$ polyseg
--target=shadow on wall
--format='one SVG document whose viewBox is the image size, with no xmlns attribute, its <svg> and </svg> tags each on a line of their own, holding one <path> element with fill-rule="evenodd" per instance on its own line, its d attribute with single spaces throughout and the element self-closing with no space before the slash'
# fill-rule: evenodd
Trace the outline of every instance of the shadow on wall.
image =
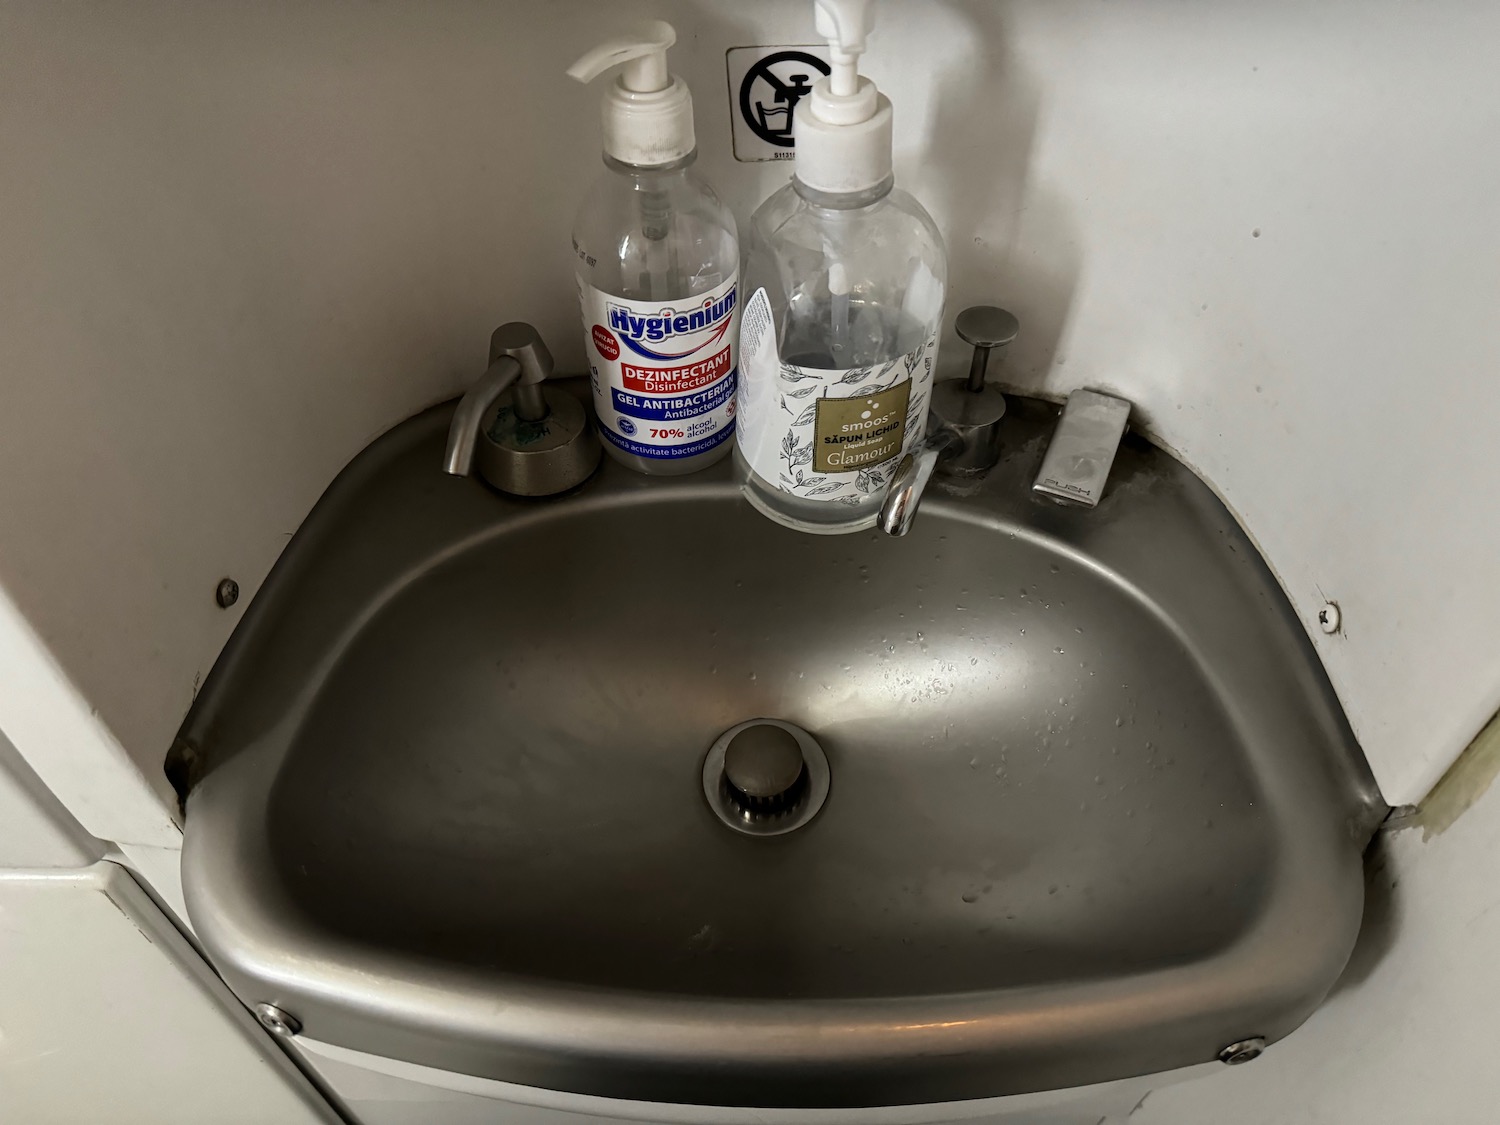
<svg viewBox="0 0 1500 1125">
<path fill-rule="evenodd" d="M 1040 86 L 1015 53 L 1007 9 L 1000 4 L 946 4 L 946 17 L 957 24 L 928 48 L 934 59 L 941 59 L 953 43 L 966 44 L 970 53 L 933 72 L 936 94 L 917 173 L 906 182 L 931 207 L 947 238 L 950 260 L 949 326 L 959 310 L 973 304 L 999 304 L 1019 316 L 1021 331 L 1002 370 L 1001 379 L 1023 391 L 1038 392 L 1052 367 L 1066 359 L 1058 354 L 1082 264 L 1076 229 L 1060 196 L 1051 192 L 1035 175 L 1033 150 L 1041 107 Z M 967 368 L 969 349 L 948 327 L 943 340 L 944 368 L 957 375 Z"/>
</svg>

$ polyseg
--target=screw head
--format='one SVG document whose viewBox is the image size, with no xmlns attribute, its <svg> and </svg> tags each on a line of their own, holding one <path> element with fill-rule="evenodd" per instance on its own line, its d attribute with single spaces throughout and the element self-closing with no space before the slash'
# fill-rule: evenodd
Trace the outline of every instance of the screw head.
<svg viewBox="0 0 1500 1125">
<path fill-rule="evenodd" d="M 301 1029 L 300 1020 L 276 1006 L 268 1003 L 258 1003 L 255 1008 L 255 1013 L 258 1020 L 267 1030 L 276 1035 L 289 1037 L 297 1034 Z"/>
<path fill-rule="evenodd" d="M 1220 1051 L 1218 1057 L 1220 1061 L 1228 1065 L 1239 1065 L 1254 1060 L 1262 1054 L 1266 1046 L 1266 1038 L 1257 1036 L 1249 1038 L 1229 1044 Z"/>
<path fill-rule="evenodd" d="M 1337 603 L 1331 601 L 1324 604 L 1317 613 L 1317 618 L 1320 630 L 1326 634 L 1331 635 L 1338 633 L 1341 628 L 1341 611 Z"/>
<path fill-rule="evenodd" d="M 227 577 L 220 580 L 216 587 L 215 596 L 216 603 L 222 608 L 228 608 L 234 605 L 238 600 L 240 591 L 237 581 Z"/>
</svg>

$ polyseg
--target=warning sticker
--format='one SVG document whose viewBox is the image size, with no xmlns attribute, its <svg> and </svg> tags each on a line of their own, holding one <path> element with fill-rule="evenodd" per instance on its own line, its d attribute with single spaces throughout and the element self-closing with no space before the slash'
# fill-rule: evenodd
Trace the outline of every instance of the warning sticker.
<svg viewBox="0 0 1500 1125">
<path fill-rule="evenodd" d="M 796 104 L 810 91 L 816 79 L 831 74 L 827 44 L 782 46 L 755 46 L 731 48 L 725 55 L 731 108 L 733 147 L 736 159 L 745 162 L 792 159 L 793 154 L 792 121 Z"/>
</svg>

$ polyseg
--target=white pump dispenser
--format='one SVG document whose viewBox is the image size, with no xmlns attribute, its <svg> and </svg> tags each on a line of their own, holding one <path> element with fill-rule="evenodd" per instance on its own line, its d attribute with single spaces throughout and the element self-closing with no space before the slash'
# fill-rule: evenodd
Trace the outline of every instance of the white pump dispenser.
<svg viewBox="0 0 1500 1125">
<path fill-rule="evenodd" d="M 606 41 L 583 55 L 566 72 L 579 82 L 590 82 L 614 66 L 622 66 L 617 79 L 609 85 L 602 104 L 604 151 L 622 163 L 649 167 L 673 163 L 687 156 L 696 148 L 691 95 L 682 79 L 668 73 L 666 52 L 676 41 L 675 29 L 664 21 L 650 21 L 639 36 Z"/>
<path fill-rule="evenodd" d="M 858 73 L 858 64 L 873 24 L 869 0 L 814 0 L 816 34 L 828 40 L 832 73 L 816 82 L 808 96 L 798 102 L 794 116 L 795 178 L 816 191 L 838 194 L 861 192 L 877 186 L 892 174 L 892 110 L 890 101 L 878 91 L 872 81 Z"/>
</svg>

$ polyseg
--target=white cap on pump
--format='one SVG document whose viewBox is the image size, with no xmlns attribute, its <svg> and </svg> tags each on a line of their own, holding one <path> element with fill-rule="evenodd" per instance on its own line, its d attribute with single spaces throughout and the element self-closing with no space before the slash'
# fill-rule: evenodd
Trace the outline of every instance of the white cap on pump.
<svg viewBox="0 0 1500 1125">
<path fill-rule="evenodd" d="M 695 141 L 691 95 L 684 81 L 667 71 L 666 52 L 676 41 L 674 28 L 662 21 L 650 21 L 639 35 L 605 42 L 579 58 L 566 72 L 579 82 L 589 82 L 613 66 L 624 64 L 617 79 L 609 87 L 602 104 L 604 151 L 613 158 L 631 165 L 652 166 L 674 163 L 694 151 Z"/>
<path fill-rule="evenodd" d="M 809 94 L 797 103 L 793 123 L 796 179 L 816 191 L 841 194 L 870 190 L 892 174 L 892 105 L 870 80 L 858 74 L 858 61 L 873 23 L 869 0 L 814 0 L 816 30 L 829 43 L 832 74 L 817 81 Z"/>
</svg>

